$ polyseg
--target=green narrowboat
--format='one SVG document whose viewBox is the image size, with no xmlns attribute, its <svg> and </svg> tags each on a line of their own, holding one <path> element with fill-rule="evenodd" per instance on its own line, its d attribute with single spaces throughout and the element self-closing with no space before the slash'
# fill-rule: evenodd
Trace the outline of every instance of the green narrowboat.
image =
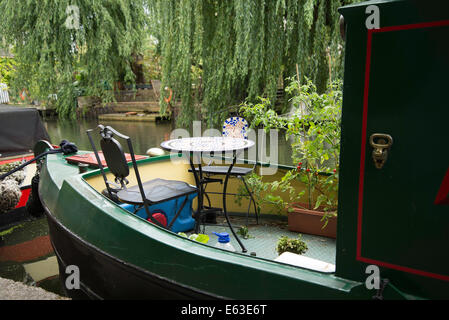
<svg viewBox="0 0 449 320">
<path fill-rule="evenodd" d="M 446 40 L 449 30 L 449 3 L 440 0 L 420 1 L 399 0 L 395 1 L 369 1 L 341 8 L 343 34 L 346 40 L 337 239 L 333 241 L 317 237 L 309 239 L 333 251 L 332 261 L 324 261 L 336 267 L 330 271 L 299 264 L 295 265 L 262 256 L 263 248 L 259 248 L 256 256 L 251 255 L 251 245 L 247 245 L 249 253 L 232 252 L 194 241 L 155 225 L 127 211 L 103 195 L 104 181 L 99 170 L 92 169 L 83 174 L 61 154 L 48 155 L 40 172 L 39 195 L 46 212 L 52 244 L 57 255 L 62 281 L 70 280 L 69 266 L 78 266 L 80 286 L 66 291 L 75 298 L 120 299 L 243 299 L 247 300 L 302 299 L 444 299 L 449 297 L 449 253 L 444 244 L 449 243 L 449 168 L 447 143 L 449 132 L 445 126 L 449 108 L 445 93 L 449 71 L 449 44 Z M 143 180 L 158 178 L 181 180 L 193 184 L 192 174 L 188 172 L 188 163 L 163 156 L 138 160 L 139 170 Z M 380 287 L 370 286 L 377 267 L 379 272 Z M 233 181 L 229 188 L 235 191 L 237 182 Z"/>
<path fill-rule="evenodd" d="M 46 212 L 52 244 L 57 257 L 63 282 L 70 281 L 67 267 L 73 265 L 79 267 L 80 289 L 67 290 L 68 295 L 75 298 L 112 299 L 320 299 L 371 298 L 377 292 L 367 290 L 364 283 L 338 277 L 332 272 L 320 272 L 304 269 L 262 257 L 262 249 L 254 249 L 247 241 L 248 253 L 232 252 L 216 248 L 212 236 L 208 244 L 199 243 L 157 226 L 126 210 L 101 194 L 105 182 L 97 169 L 80 174 L 77 166 L 69 163 L 62 154 L 48 156 L 40 174 L 39 193 Z M 187 161 L 172 161 L 170 155 L 137 161 L 142 180 L 154 179 L 164 172 L 164 178 L 180 180 L 193 184 L 193 178 Z M 229 189 L 235 189 L 239 182 L 232 178 Z M 385 290 L 384 294 L 397 297 L 396 293 Z M 207 230 L 217 230 L 218 226 L 207 225 Z M 130 185 L 136 184 L 135 179 L 130 175 Z M 106 168 L 108 181 L 113 178 Z M 253 228 L 249 225 L 250 234 L 254 234 Z M 249 254 L 257 250 L 257 257 Z M 211 201 L 215 203 L 214 195 L 210 195 Z M 336 242 L 329 240 L 334 249 Z M 261 240 L 261 235 L 257 235 L 255 240 Z"/>
</svg>

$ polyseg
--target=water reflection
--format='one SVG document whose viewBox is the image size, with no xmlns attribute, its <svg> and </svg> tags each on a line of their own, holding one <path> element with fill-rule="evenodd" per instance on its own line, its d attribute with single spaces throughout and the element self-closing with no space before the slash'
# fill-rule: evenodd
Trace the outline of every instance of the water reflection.
<svg viewBox="0 0 449 320">
<path fill-rule="evenodd" d="M 143 122 L 121 121 L 101 121 L 101 124 L 110 126 L 122 133 L 131 137 L 136 154 L 145 154 L 148 149 L 152 147 L 158 147 L 169 135 L 172 130 L 172 125 L 168 122 Z M 100 124 L 98 120 L 92 120 L 82 119 L 77 121 L 46 119 L 44 122 L 50 137 L 52 143 L 57 144 L 64 139 L 74 142 L 80 150 L 92 150 L 86 132 L 89 129 L 95 129 Z"/>
<path fill-rule="evenodd" d="M 145 122 L 123 121 L 100 121 L 104 126 L 108 125 L 120 132 L 128 136 L 132 139 L 134 149 L 136 154 L 145 154 L 148 149 L 154 147 L 159 147 L 161 143 L 169 138 L 170 134 L 175 128 L 171 122 Z M 65 139 L 75 143 L 80 150 L 92 150 L 86 132 L 89 129 L 95 129 L 100 124 L 97 119 L 82 119 L 74 121 L 57 119 L 44 119 L 44 123 L 51 139 L 52 143 L 59 144 L 61 140 Z M 282 164 L 291 165 L 291 146 L 283 134 L 279 134 L 278 143 L 278 148 L 277 163 Z M 268 135 L 267 151 L 266 154 L 270 156 L 270 144 Z"/>
</svg>

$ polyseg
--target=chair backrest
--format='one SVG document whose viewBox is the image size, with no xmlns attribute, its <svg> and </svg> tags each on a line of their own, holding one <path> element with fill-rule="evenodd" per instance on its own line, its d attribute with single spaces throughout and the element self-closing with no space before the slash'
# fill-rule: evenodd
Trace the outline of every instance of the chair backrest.
<svg viewBox="0 0 449 320">
<path fill-rule="evenodd" d="M 117 179 L 122 180 L 126 178 L 129 174 L 129 168 L 124 151 L 120 143 L 115 139 L 111 137 L 105 136 L 102 133 L 102 138 L 100 142 L 101 148 L 107 165 L 111 172 Z"/>
<path fill-rule="evenodd" d="M 126 178 L 130 173 L 127 159 L 123 147 L 113 136 L 117 136 L 127 141 L 131 153 L 132 151 L 132 145 L 129 137 L 125 136 L 108 126 L 106 127 L 99 125 L 101 138 L 100 143 L 101 149 L 108 168 L 115 178 L 115 182 L 120 184 L 123 189 L 128 182 Z M 103 172 L 103 167 L 98 153 L 96 149 L 90 133 L 93 130 L 88 130 L 88 135 L 99 166 L 104 176 L 106 184 L 109 190 L 108 182 Z"/>
<path fill-rule="evenodd" d="M 240 117 L 231 117 L 226 120 L 223 124 L 222 131 L 222 136 L 225 137 L 239 138 L 248 139 L 248 133 L 249 127 L 248 123 L 244 118 Z"/>
</svg>

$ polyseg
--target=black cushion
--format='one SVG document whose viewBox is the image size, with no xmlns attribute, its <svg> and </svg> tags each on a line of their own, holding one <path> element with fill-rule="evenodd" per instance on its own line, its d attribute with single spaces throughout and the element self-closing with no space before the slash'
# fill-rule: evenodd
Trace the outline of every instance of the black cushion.
<svg viewBox="0 0 449 320">
<path fill-rule="evenodd" d="M 121 145 L 118 141 L 113 138 L 106 139 L 101 139 L 101 148 L 107 165 L 110 170 L 114 175 L 116 177 L 121 179 L 126 178 L 129 174 L 129 167 L 126 158 L 125 154 Z"/>
<path fill-rule="evenodd" d="M 176 198 L 185 195 L 197 192 L 197 188 L 188 184 L 188 183 L 182 181 L 158 179 L 154 179 L 143 183 L 143 186 L 146 199 L 153 203 L 158 203 Z M 142 204 L 143 202 L 138 185 L 120 191 L 116 194 L 120 201 L 132 204 Z"/>
</svg>

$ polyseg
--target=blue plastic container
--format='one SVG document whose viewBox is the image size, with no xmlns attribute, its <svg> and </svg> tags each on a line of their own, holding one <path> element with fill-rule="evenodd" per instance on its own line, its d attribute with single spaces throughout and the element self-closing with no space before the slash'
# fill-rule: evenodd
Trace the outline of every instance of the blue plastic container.
<svg viewBox="0 0 449 320">
<path fill-rule="evenodd" d="M 188 199 L 185 205 L 180 214 L 172 226 L 171 231 L 176 233 L 189 231 L 193 229 L 195 225 L 195 221 L 192 216 L 192 203 L 193 199 L 198 195 L 196 194 L 190 194 Z M 181 206 L 185 198 L 186 197 L 180 197 L 180 198 L 149 206 L 150 213 L 157 211 L 162 211 L 166 214 L 167 218 L 169 224 Z M 135 213 L 137 215 L 145 220 L 149 218 L 144 207 Z M 119 206 L 130 212 L 134 214 L 135 207 L 134 205 L 122 204 Z"/>
</svg>

